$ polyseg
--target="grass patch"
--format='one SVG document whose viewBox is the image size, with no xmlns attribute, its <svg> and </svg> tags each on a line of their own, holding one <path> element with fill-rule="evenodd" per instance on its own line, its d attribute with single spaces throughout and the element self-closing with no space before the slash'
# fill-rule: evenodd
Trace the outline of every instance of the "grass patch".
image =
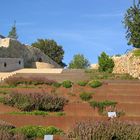
<svg viewBox="0 0 140 140">
<path fill-rule="evenodd" d="M 57 88 L 61 87 L 61 83 L 55 82 L 57 83 L 53 83 L 52 85 Z"/>
<path fill-rule="evenodd" d="M 48 112 L 36 110 L 37 111 L 26 112 L 28 111 L 16 112 L 11 112 L 7 114 L 16 115 L 35 115 L 48 116 L 62 116 L 67 115 L 63 112 L 58 112 L 52 113 L 54 112 Z"/>
<path fill-rule="evenodd" d="M 79 81 L 77 84 L 80 86 L 86 86 L 88 83 L 88 81 Z"/>
<path fill-rule="evenodd" d="M 66 88 L 71 88 L 73 84 L 70 80 L 67 80 L 62 82 L 62 86 Z"/>
<path fill-rule="evenodd" d="M 118 102 L 112 101 L 107 100 L 105 101 L 100 102 L 94 101 L 90 101 L 89 104 L 90 102 L 90 106 L 92 106 L 94 108 L 98 108 L 99 113 L 102 114 L 103 114 L 105 108 L 109 106 L 115 107 L 117 103 Z"/>
<path fill-rule="evenodd" d="M 63 112 L 56 112 L 56 114 L 54 115 L 59 116 L 63 116 L 67 115 Z"/>
<path fill-rule="evenodd" d="M 1 94 L 5 95 L 10 93 L 10 91 L 6 90 L 0 90 L 0 94 Z"/>
<path fill-rule="evenodd" d="M 79 95 L 82 100 L 85 101 L 90 101 L 88 100 L 92 99 L 92 97 L 93 93 L 90 93 L 84 92 Z"/>
<path fill-rule="evenodd" d="M 10 130 L 14 133 L 16 133 L 23 134 L 29 138 L 38 138 L 36 137 L 43 138 L 44 136 L 45 135 L 62 135 L 63 133 L 63 131 L 53 126 L 46 127 L 40 126 L 23 126 L 25 127 L 16 128 L 12 130 Z"/>
<path fill-rule="evenodd" d="M 96 80 L 91 80 L 93 81 L 89 81 L 88 85 L 93 88 L 96 88 L 101 86 L 103 84 L 101 82 Z"/>
<path fill-rule="evenodd" d="M 90 69 L 88 70 L 87 70 L 84 72 L 88 74 L 86 75 L 89 75 L 90 79 L 97 80 L 135 80 L 135 78 L 134 78 L 128 74 L 117 74 L 105 72 L 99 72 L 98 70 Z"/>
<path fill-rule="evenodd" d="M 11 112 L 8 114 L 17 115 L 43 115 L 44 116 L 49 115 L 49 113 L 44 111 L 34 111 L 30 112 L 24 111 L 26 112 Z"/>
</svg>

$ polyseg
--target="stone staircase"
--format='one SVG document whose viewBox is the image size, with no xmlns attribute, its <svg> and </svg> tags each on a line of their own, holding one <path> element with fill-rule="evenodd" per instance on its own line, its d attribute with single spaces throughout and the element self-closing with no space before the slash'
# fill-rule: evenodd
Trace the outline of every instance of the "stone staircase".
<svg viewBox="0 0 140 140">
<path fill-rule="evenodd" d="M 16 72 L 7 72 L 3 73 L 0 73 L 0 82 L 2 82 L 8 78 L 13 76 L 17 74 Z"/>
</svg>

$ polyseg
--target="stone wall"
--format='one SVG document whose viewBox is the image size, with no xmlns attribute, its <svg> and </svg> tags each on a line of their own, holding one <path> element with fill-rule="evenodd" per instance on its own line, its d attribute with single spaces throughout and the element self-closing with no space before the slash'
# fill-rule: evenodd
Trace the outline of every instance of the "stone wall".
<svg viewBox="0 0 140 140">
<path fill-rule="evenodd" d="M 119 57 L 113 57 L 113 58 L 115 65 L 114 70 L 113 68 L 113 73 L 117 73 L 122 74 L 127 73 L 131 75 L 131 76 L 135 78 L 139 78 L 140 80 L 140 56 L 134 56 L 133 52 L 134 51 L 130 52 L 127 54 L 123 55 Z"/>
<path fill-rule="evenodd" d="M 3 72 L 15 71 L 16 70 L 24 68 L 23 67 L 23 59 L 19 58 L 0 58 L 0 71 Z"/>
<path fill-rule="evenodd" d="M 3 58 L 22 58 L 24 62 L 24 67 L 28 67 L 26 68 L 32 67 L 32 62 L 36 62 L 39 61 L 46 63 L 48 63 L 52 65 L 56 68 L 60 68 L 60 66 L 50 58 L 46 55 L 39 49 L 34 47 L 25 45 L 20 43 L 19 41 L 7 38 L 1 40 L 4 40 L 0 42 L 0 57 Z"/>
<path fill-rule="evenodd" d="M 32 64 L 32 68 L 43 69 L 50 68 L 50 69 L 54 68 L 54 65 L 48 63 L 40 62 L 33 62 Z"/>
</svg>

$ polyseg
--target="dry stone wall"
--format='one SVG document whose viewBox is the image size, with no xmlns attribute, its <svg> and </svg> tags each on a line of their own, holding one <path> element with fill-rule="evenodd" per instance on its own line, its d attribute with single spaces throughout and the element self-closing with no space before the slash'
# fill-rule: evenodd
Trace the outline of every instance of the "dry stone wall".
<svg viewBox="0 0 140 140">
<path fill-rule="evenodd" d="M 119 57 L 113 57 L 113 58 L 115 65 L 113 71 L 113 73 L 117 73 L 122 74 L 127 73 L 131 75 L 131 76 L 135 78 L 139 78 L 140 80 L 140 56 L 134 56 L 133 52 L 134 51 L 130 52 L 127 54 L 123 55 Z"/>
</svg>

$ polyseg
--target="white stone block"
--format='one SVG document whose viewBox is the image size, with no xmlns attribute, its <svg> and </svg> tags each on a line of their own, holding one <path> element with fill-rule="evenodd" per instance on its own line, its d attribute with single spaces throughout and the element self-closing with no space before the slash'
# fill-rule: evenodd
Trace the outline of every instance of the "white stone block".
<svg viewBox="0 0 140 140">
<path fill-rule="evenodd" d="M 108 116 L 109 118 L 113 118 L 117 117 L 117 116 L 116 112 L 108 112 Z"/>
<path fill-rule="evenodd" d="M 45 135 L 44 138 L 44 140 L 53 140 L 53 135 Z"/>
</svg>

